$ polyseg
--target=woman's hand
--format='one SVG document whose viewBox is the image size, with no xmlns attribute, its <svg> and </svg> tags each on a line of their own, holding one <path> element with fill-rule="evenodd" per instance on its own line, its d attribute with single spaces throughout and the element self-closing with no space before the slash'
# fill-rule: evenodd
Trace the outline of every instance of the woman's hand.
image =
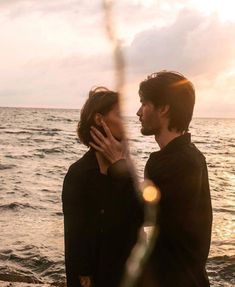
<svg viewBox="0 0 235 287">
<path fill-rule="evenodd" d="M 91 277 L 87 276 L 80 276 L 79 279 L 80 279 L 80 283 L 82 287 L 93 287 L 92 284 Z"/>
<path fill-rule="evenodd" d="M 101 121 L 102 126 L 107 136 L 106 138 L 99 130 L 98 131 L 95 127 L 91 127 L 91 131 L 90 132 L 92 137 L 95 142 L 96 143 L 90 142 L 89 145 L 91 146 L 96 150 L 99 152 L 112 164 L 116 162 L 121 159 L 126 159 L 128 154 L 127 144 L 126 140 L 119 141 L 114 138 L 110 130 L 106 124 L 102 119 Z"/>
</svg>

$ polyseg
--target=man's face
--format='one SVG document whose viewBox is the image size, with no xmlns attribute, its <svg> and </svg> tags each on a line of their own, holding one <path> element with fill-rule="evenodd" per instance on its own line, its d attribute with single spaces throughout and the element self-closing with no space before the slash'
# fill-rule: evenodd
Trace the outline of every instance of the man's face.
<svg viewBox="0 0 235 287">
<path fill-rule="evenodd" d="M 141 95 L 140 97 L 140 101 L 141 105 L 138 111 L 137 110 L 137 115 L 142 125 L 141 132 L 144 135 L 153 135 L 157 136 L 161 131 L 161 122 L 160 113 L 158 109 L 149 101 L 146 101 Z"/>
</svg>

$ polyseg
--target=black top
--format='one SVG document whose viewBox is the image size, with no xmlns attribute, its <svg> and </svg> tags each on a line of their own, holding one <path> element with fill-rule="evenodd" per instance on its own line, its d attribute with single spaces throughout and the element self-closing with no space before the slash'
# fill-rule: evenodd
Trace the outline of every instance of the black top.
<svg viewBox="0 0 235 287">
<path fill-rule="evenodd" d="M 207 168 L 204 156 L 191 142 L 191 137 L 189 133 L 176 138 L 160 151 L 151 154 L 145 168 L 145 177 L 151 180 L 160 188 L 161 194 L 161 198 L 157 220 L 159 231 L 159 235 L 155 245 L 147 267 L 145 271 L 145 276 L 149 276 L 153 282 L 147 286 L 173 287 L 206 287 L 210 286 L 206 272 L 205 267 L 209 251 L 211 237 L 212 211 Z"/>
<path fill-rule="evenodd" d="M 133 181 L 128 173 L 115 172 L 115 163 L 108 171 L 108 175 L 104 175 L 100 173 L 98 163 L 94 151 L 90 150 L 79 160 L 71 165 L 65 177 L 62 196 L 63 204 L 65 236 L 65 258 L 67 282 L 67 287 L 80 287 L 79 276 L 92 276 L 95 287 L 114 287 L 118 285 L 123 272 L 125 262 L 137 238 L 137 232 L 142 220 L 140 204 L 136 193 L 133 187 Z"/>
</svg>

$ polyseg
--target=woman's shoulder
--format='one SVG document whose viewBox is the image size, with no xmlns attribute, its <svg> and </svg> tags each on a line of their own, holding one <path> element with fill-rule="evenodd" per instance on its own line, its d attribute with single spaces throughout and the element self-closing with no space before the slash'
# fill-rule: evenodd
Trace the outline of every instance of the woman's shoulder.
<svg viewBox="0 0 235 287">
<path fill-rule="evenodd" d="M 71 176 L 75 174 L 78 175 L 82 175 L 88 171 L 89 170 L 97 167 L 97 162 L 94 151 L 92 150 L 88 150 L 82 157 L 75 162 L 70 165 L 68 169 L 67 176 L 71 175 Z"/>
<path fill-rule="evenodd" d="M 93 155 L 90 150 L 89 152 L 88 150 L 82 157 L 72 164 L 70 166 L 64 178 L 62 194 L 62 199 L 64 204 L 67 203 L 71 205 L 76 202 L 79 197 L 79 196 L 83 191 L 86 184 L 87 180 L 89 180 L 89 174 L 88 170 L 90 169 L 93 164 Z"/>
</svg>

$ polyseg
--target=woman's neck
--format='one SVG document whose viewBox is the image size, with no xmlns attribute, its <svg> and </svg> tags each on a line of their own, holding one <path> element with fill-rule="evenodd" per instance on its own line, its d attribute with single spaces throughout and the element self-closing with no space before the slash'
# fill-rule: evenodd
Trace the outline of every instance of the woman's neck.
<svg viewBox="0 0 235 287">
<path fill-rule="evenodd" d="M 110 164 L 107 160 L 103 155 L 96 151 L 95 153 L 99 167 L 100 172 L 101 174 L 105 174 L 106 176 L 108 168 Z"/>
</svg>

